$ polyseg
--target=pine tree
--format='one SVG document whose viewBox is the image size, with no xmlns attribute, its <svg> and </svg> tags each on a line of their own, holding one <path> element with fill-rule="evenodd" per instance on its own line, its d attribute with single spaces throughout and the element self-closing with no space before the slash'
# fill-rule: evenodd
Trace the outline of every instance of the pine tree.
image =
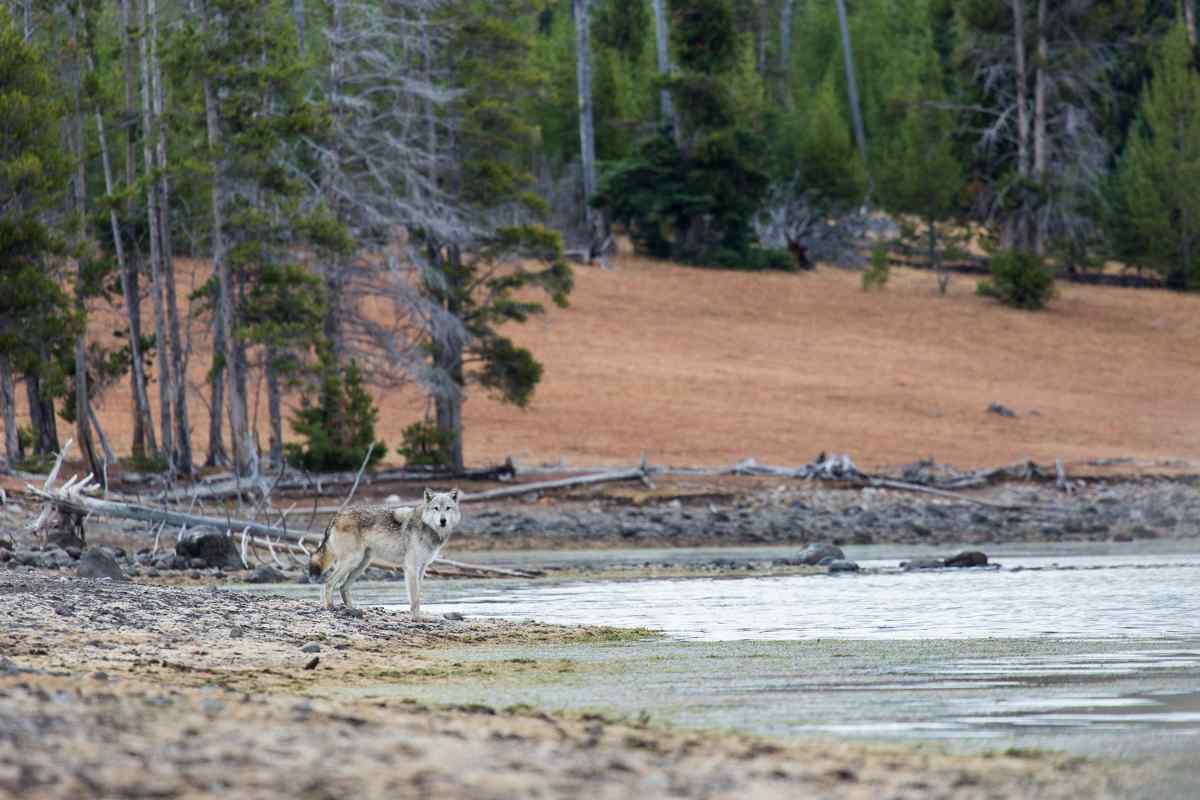
<svg viewBox="0 0 1200 800">
<path fill-rule="evenodd" d="M 5 9 L 0 10 L 0 117 L 4 122 L 4 136 L 0 138 L 0 380 L 3 384 L 6 456 L 11 462 L 19 456 L 12 396 L 13 378 L 24 375 L 31 401 L 35 453 L 46 454 L 57 448 L 53 396 L 65 390 L 64 377 L 54 351 L 71 348 L 75 337 L 82 332 L 82 319 L 73 313 L 71 300 L 63 290 L 54 255 L 63 252 L 64 243 L 47 221 L 66 185 L 69 169 L 59 144 L 59 127 L 64 111 L 50 73 L 36 49 L 22 40 Z"/>
<path fill-rule="evenodd" d="M 1128 225 L 1134 235 L 1126 255 L 1136 262 L 1147 264 L 1163 273 L 1172 287 L 1187 289 L 1200 287 L 1200 168 L 1200 75 L 1191 67 L 1192 53 L 1184 28 L 1178 23 L 1165 38 L 1154 64 L 1154 75 L 1143 94 L 1140 118 L 1120 168 L 1119 183 Z"/>
<path fill-rule="evenodd" d="M 940 66 L 935 52 L 930 48 L 925 68 L 914 85 L 913 97 L 907 104 L 898 129 L 881 148 L 882 156 L 877 162 L 880 175 L 880 200 L 889 211 L 899 214 L 914 214 L 920 216 L 925 224 L 929 265 L 938 271 L 939 290 L 945 294 L 949 275 L 944 271 L 938 242 L 937 223 L 956 210 L 964 181 L 962 168 L 956 156 L 952 138 L 955 128 L 953 114 L 946 109 Z"/>
</svg>

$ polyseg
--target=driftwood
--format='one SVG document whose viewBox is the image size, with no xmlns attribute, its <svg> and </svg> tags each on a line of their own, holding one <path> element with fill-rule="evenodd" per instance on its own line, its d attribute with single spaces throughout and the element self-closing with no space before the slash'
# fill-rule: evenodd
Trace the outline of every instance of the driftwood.
<svg viewBox="0 0 1200 800">
<path fill-rule="evenodd" d="M 252 521 L 210 517 L 150 507 L 133 503 L 104 500 L 87 496 L 97 488 L 90 475 L 81 481 L 75 475 L 59 489 L 51 489 L 49 479 L 42 489 L 27 485 L 27 493 L 45 503 L 47 516 L 50 508 L 80 516 L 95 515 L 160 523 L 159 532 L 164 524 L 186 528 L 207 527 L 226 531 L 230 536 L 240 532 L 242 543 L 242 563 L 247 564 L 246 552 L 247 545 L 266 549 L 278 566 L 285 566 L 275 553 L 275 547 L 282 545 L 299 548 L 304 554 L 308 552 L 303 543 L 307 532 L 300 532 Z M 447 565 L 463 574 L 473 574 L 481 576 L 532 577 L 537 573 L 530 571 L 519 571 L 455 561 L 444 561 Z M 439 558 L 434 564 L 443 563 Z"/>
<path fill-rule="evenodd" d="M 1059 513 L 1070 513 L 1071 509 L 1059 506 L 1026 504 L 1018 503 L 1005 503 L 978 499 L 954 492 L 923 485 L 882 478 L 863 478 L 861 482 L 865 485 L 877 488 L 884 488 L 921 493 L 950 498 L 962 502 L 1006 510 L 1016 510 L 1039 511 Z"/>
<path fill-rule="evenodd" d="M 744 459 L 725 472 L 726 474 L 741 475 L 785 477 L 807 479 L 849 480 L 862 475 L 848 454 L 836 455 L 828 455 L 823 452 L 811 462 L 796 468 L 774 467 L 760 464 L 753 458 Z"/>
<path fill-rule="evenodd" d="M 473 494 L 460 493 L 460 503 L 472 503 L 514 496 L 521 496 L 529 493 L 626 480 L 648 480 L 650 472 L 648 467 L 644 465 L 634 468 L 602 472 L 548 481 L 515 485 Z M 322 506 L 315 509 L 315 513 L 335 513 L 341 510 L 341 506 Z M 397 505 L 417 505 L 420 500 L 400 500 Z"/>
<path fill-rule="evenodd" d="M 375 482 L 444 482 L 454 480 L 485 480 L 506 481 L 516 476 L 516 470 L 510 458 L 505 464 L 461 472 L 409 469 L 386 470 L 372 474 L 361 472 L 328 473 L 309 475 L 295 473 L 284 476 L 272 484 L 272 488 L 278 490 L 307 490 L 322 494 L 329 488 L 354 484 L 358 481 Z M 199 485 L 163 491 L 152 496 L 154 500 L 179 502 L 197 498 L 208 500 L 260 495 L 263 491 L 262 481 L 256 482 L 240 480 L 227 472 L 200 480 Z M 148 476 L 137 475 L 136 481 L 148 480 Z"/>
</svg>

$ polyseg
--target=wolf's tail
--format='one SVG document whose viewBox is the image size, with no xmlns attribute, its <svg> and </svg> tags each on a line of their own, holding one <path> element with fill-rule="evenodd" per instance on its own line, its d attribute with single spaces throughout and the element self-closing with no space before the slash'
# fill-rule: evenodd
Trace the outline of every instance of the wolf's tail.
<svg viewBox="0 0 1200 800">
<path fill-rule="evenodd" d="M 314 578 L 321 576 L 330 565 L 330 551 L 328 544 L 330 536 L 336 521 L 336 516 L 326 528 L 321 542 L 319 546 L 310 558 L 309 571 L 309 575 Z"/>
</svg>

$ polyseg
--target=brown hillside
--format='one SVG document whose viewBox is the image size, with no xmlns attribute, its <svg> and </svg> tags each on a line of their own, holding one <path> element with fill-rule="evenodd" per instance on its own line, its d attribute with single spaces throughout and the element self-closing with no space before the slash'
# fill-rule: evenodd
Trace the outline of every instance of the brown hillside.
<svg viewBox="0 0 1200 800">
<path fill-rule="evenodd" d="M 947 297 L 938 297 L 931 274 L 896 269 L 885 291 L 863 293 L 856 273 L 824 268 L 813 274 L 751 274 L 692 269 L 625 256 L 610 271 L 580 267 L 571 306 L 511 331 L 545 363 L 545 379 L 528 410 L 506 407 L 476 392 L 466 404 L 466 454 L 471 463 L 492 462 L 511 454 L 528 464 L 563 459 L 572 464 L 630 463 L 644 452 L 653 463 L 720 466 L 749 455 L 768 463 L 798 464 L 824 450 L 849 452 L 860 465 L 898 464 L 928 455 L 961 466 L 993 465 L 1027 457 L 1040 460 L 1116 457 L 1200 459 L 1200 320 L 1198 298 L 1163 292 L 1063 285 L 1049 312 L 1034 314 L 1005 309 L 974 295 L 974 279 L 956 278 Z M 381 436 L 394 447 L 404 426 L 422 415 L 426 403 L 416 392 L 381 395 Z M 122 384 L 103 398 L 102 419 L 119 450 L 128 450 L 129 389 Z M 200 384 L 209 359 L 202 326 L 197 323 L 190 378 Z M 198 396 L 191 407 L 198 458 L 207 440 L 207 413 Z M 181 290 L 201 282 L 206 265 L 181 264 Z M 985 411 L 993 400 L 1016 410 L 1018 418 L 1004 418 Z M 259 415 L 265 444 L 265 397 Z"/>
</svg>

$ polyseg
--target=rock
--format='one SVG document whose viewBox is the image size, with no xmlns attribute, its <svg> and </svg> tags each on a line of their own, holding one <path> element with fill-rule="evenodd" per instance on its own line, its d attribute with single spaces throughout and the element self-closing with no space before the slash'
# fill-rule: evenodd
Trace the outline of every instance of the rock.
<svg viewBox="0 0 1200 800">
<path fill-rule="evenodd" d="M 934 558 L 917 558 L 906 562 L 901 562 L 900 567 L 906 571 L 922 570 L 927 569 L 939 569 L 945 566 L 944 562 L 940 559 Z"/>
<path fill-rule="evenodd" d="M 444 619 L 455 621 L 461 621 L 465 619 L 463 614 L 459 612 L 447 612 L 443 614 Z"/>
<path fill-rule="evenodd" d="M 973 567 L 986 566 L 988 563 L 988 558 L 983 552 L 977 551 L 963 551 L 946 560 L 944 565 L 947 567 Z"/>
<path fill-rule="evenodd" d="M 402 505 L 403 502 L 399 495 L 391 494 L 384 498 L 383 503 L 386 506 L 395 506 Z"/>
<path fill-rule="evenodd" d="M 254 570 L 246 579 L 248 583 L 282 583 L 288 580 L 287 576 L 283 573 L 269 565 L 263 564 L 259 564 Z"/>
<path fill-rule="evenodd" d="M 807 546 L 798 554 L 797 559 L 800 563 L 807 565 L 818 565 L 824 558 L 844 559 L 844 553 L 841 548 L 831 544 L 823 543 L 815 543 Z"/>
<path fill-rule="evenodd" d="M 337 616 L 360 619 L 364 617 L 364 613 L 362 609 L 358 608 L 352 608 L 344 606 L 337 606 L 334 612 Z"/>
<path fill-rule="evenodd" d="M 232 538 L 225 533 L 209 527 L 199 527 L 190 530 L 179 538 L 174 549 L 177 555 L 189 560 L 188 566 L 194 569 L 210 566 L 227 567 L 236 569 L 242 567 L 237 547 Z M 201 560 L 200 566 L 195 566 L 195 560 Z"/>
<path fill-rule="evenodd" d="M 309 671 L 314 670 L 318 666 L 320 659 L 316 655 L 304 666 L 304 670 Z"/>
<path fill-rule="evenodd" d="M 124 581 L 129 580 L 115 559 L 107 551 L 93 546 L 83 553 L 79 560 L 77 571 L 77 577 L 91 579 L 107 578 L 117 581 Z"/>
<path fill-rule="evenodd" d="M 1013 410 L 1001 404 L 992 401 L 987 410 L 991 413 L 994 413 L 1007 418 L 1012 418 L 1017 416 Z"/>
<path fill-rule="evenodd" d="M 310 642 L 301 647 L 301 652 L 308 653 L 317 653 L 321 651 L 320 643 L 314 642 Z"/>
<path fill-rule="evenodd" d="M 64 549 L 66 553 L 73 559 L 78 560 L 82 555 L 82 551 L 78 547 L 70 546 Z"/>
<path fill-rule="evenodd" d="M 828 565 L 828 571 L 832 573 L 855 572 L 859 571 L 859 567 L 856 562 L 845 560 L 835 560 Z"/>
<path fill-rule="evenodd" d="M 202 558 L 189 558 L 187 566 L 195 570 L 205 569 L 208 567 L 208 563 L 206 559 Z"/>
</svg>

